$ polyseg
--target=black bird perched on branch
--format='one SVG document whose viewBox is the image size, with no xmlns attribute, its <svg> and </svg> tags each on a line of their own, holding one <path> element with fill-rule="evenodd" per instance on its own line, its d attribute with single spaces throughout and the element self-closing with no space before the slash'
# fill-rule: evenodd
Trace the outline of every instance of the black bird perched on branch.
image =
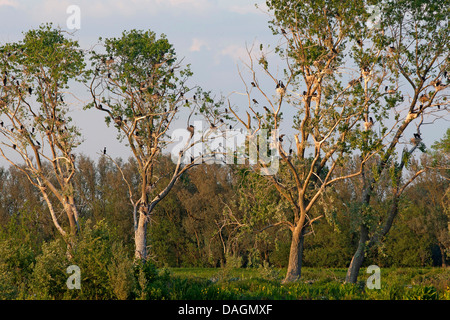
<svg viewBox="0 0 450 320">
<path fill-rule="evenodd" d="M 103 152 L 103 153 L 105 156 L 107 151 L 106 147 L 104 147 Z"/>
<path fill-rule="evenodd" d="M 420 133 L 414 133 L 413 136 L 415 137 L 410 139 L 411 143 L 415 145 L 419 145 L 421 143 L 422 139 Z"/>
<path fill-rule="evenodd" d="M 278 94 L 282 95 L 284 94 L 286 90 L 284 85 L 282 81 L 281 80 L 279 81 L 278 82 L 276 86 L 276 90 Z"/>
<path fill-rule="evenodd" d="M 256 99 L 252 99 L 252 101 L 256 104 L 258 104 L 258 101 Z"/>
</svg>

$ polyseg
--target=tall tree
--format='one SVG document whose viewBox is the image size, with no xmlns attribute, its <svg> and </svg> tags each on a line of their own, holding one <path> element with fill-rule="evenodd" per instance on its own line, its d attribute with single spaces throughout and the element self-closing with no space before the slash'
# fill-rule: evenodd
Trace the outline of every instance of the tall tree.
<svg viewBox="0 0 450 320">
<path fill-rule="evenodd" d="M 10 164 L 25 174 L 31 184 L 38 188 L 49 209 L 54 225 L 61 235 L 73 237 L 79 228 L 79 218 L 73 192 L 73 178 L 75 171 L 75 159 L 74 150 L 80 142 L 78 129 L 73 125 L 69 114 L 69 106 L 64 100 L 70 81 L 82 81 L 84 73 L 84 55 L 77 42 L 66 37 L 61 30 L 54 29 L 50 23 L 25 33 L 22 41 L 3 45 L 0 49 L 0 67 L 2 75 L 0 110 L 0 132 L 3 138 L 0 144 L 0 153 Z M 62 225 L 57 213 L 59 206 L 65 212 L 69 225 L 69 231 Z"/>
<path fill-rule="evenodd" d="M 374 154 L 379 146 L 375 143 L 363 143 L 361 136 L 373 140 L 374 133 L 371 128 L 378 117 L 369 112 L 384 110 L 375 97 L 380 94 L 377 89 L 390 74 L 380 69 L 379 50 L 373 50 L 364 55 L 354 55 L 344 59 L 348 53 L 357 42 L 364 46 L 364 39 L 372 34 L 366 24 L 370 16 L 366 2 L 342 1 L 301 1 L 271 0 L 266 2 L 273 15 L 271 26 L 274 33 L 281 36 L 282 42 L 276 49 L 286 64 L 283 75 L 276 75 L 262 46 L 258 57 L 249 49 L 250 61 L 247 65 L 251 79 L 247 80 L 241 75 L 246 87 L 248 102 L 247 117 L 241 117 L 231 108 L 232 112 L 249 133 L 249 151 L 256 150 L 257 157 L 250 155 L 250 163 L 263 171 L 290 208 L 273 226 L 283 225 L 288 227 L 292 233 L 289 261 L 285 282 L 295 281 L 301 276 L 302 254 L 305 235 L 319 216 L 313 216 L 313 209 L 328 187 L 338 181 L 359 175 L 363 164 Z M 269 159 L 264 154 L 265 149 L 252 138 L 267 129 L 273 132 L 270 155 L 281 164 L 277 170 L 269 172 Z M 336 169 L 351 153 L 363 148 L 367 151 L 361 159 L 360 166 L 352 173 L 341 175 Z M 258 66 L 274 85 L 270 90 L 258 76 Z M 376 75 L 378 81 L 372 81 Z M 288 124 L 292 126 L 292 130 L 288 129 Z"/>
<path fill-rule="evenodd" d="M 392 207 L 379 226 L 368 223 L 364 218 L 360 220 L 358 245 L 350 264 L 346 278 L 346 282 L 355 283 L 366 252 L 372 246 L 382 240 L 388 233 L 398 212 L 398 200 L 405 187 L 426 168 L 419 168 L 415 175 L 404 182 L 403 171 L 416 149 L 426 150 L 421 138 L 428 133 L 420 131 L 427 125 L 432 125 L 436 119 L 448 115 L 448 71 L 450 62 L 449 49 L 449 34 L 448 16 L 450 12 L 450 2 L 445 2 L 404 0 L 399 2 L 379 2 L 378 7 L 378 23 L 373 27 L 377 31 L 371 40 L 377 50 L 382 50 L 381 58 L 385 66 L 392 74 L 392 84 L 385 87 L 385 92 L 390 93 L 385 100 L 393 112 L 394 118 L 385 117 L 385 123 L 393 122 L 382 141 L 383 146 L 380 150 L 380 159 L 373 167 L 364 166 L 362 192 L 360 203 L 360 216 L 364 216 L 370 209 L 374 191 L 380 181 L 379 177 L 387 171 L 391 172 L 394 190 Z M 410 140 L 403 141 L 401 137 L 407 134 L 407 128 L 416 123 L 416 131 Z M 412 147 L 407 147 L 397 156 L 398 147 L 405 142 Z"/>
<path fill-rule="evenodd" d="M 147 259 L 147 228 L 153 209 L 170 191 L 181 175 L 190 168 L 200 163 L 190 151 L 194 145 L 203 139 L 197 139 L 198 128 L 188 121 L 186 130 L 187 138 L 183 140 L 183 145 L 175 156 L 175 166 L 169 171 L 162 172 L 157 170 L 158 158 L 163 150 L 170 144 L 169 130 L 174 124 L 183 107 L 192 105 L 200 112 L 218 107 L 208 94 L 198 89 L 192 94 L 192 88 L 188 88 L 187 82 L 192 74 L 188 66 L 183 68 L 178 60 L 174 49 L 164 35 L 159 38 L 151 31 L 142 31 L 133 30 L 123 32 L 122 37 L 106 39 L 104 43 L 105 53 L 92 52 L 93 74 L 90 90 L 94 101 L 89 106 L 106 113 L 106 123 L 112 123 L 118 129 L 120 141 L 125 140 L 131 151 L 139 172 L 139 181 L 132 181 L 123 176 L 128 186 L 130 200 L 133 206 L 133 213 L 135 244 L 135 255 L 137 259 Z M 170 175 L 169 181 L 162 187 L 161 178 Z M 139 183 L 139 190 L 134 192 L 132 186 Z M 108 155 L 106 148 L 103 154 Z"/>
</svg>

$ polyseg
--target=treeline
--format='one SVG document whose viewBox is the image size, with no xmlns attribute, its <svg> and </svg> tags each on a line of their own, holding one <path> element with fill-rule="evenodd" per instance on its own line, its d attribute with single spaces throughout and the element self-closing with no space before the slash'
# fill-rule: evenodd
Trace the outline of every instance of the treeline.
<svg viewBox="0 0 450 320">
<path fill-rule="evenodd" d="M 196 167 L 183 176 L 173 190 L 155 210 L 151 218 L 147 239 L 150 261 L 158 267 L 220 267 L 227 263 L 244 267 L 257 267 L 264 264 L 286 268 L 289 253 L 290 235 L 288 229 L 273 224 L 271 220 L 276 210 L 286 210 L 283 201 L 271 185 L 265 183 L 264 178 L 242 167 L 236 166 L 211 164 Z M 400 267 L 445 266 L 448 262 L 450 240 L 448 227 L 449 219 L 445 212 L 446 194 L 450 183 L 438 172 L 430 170 L 423 174 L 402 196 L 399 214 L 392 230 L 383 243 L 369 251 L 366 264 L 376 264 L 382 267 Z M 77 162 L 77 171 L 74 181 L 75 194 L 79 202 L 78 208 L 82 225 L 88 224 L 92 226 L 104 224 L 115 240 L 107 245 L 110 251 L 116 243 L 122 243 L 129 255 L 133 253 L 133 219 L 128 187 L 123 179 L 123 174 L 130 178 L 138 175 L 136 163 L 131 159 L 126 162 L 118 158 L 114 163 L 102 156 L 97 162 L 85 156 L 80 156 Z M 0 221 L 2 242 L 18 242 L 11 247 L 25 243 L 29 245 L 29 265 L 20 266 L 27 269 L 34 263 L 47 243 L 60 238 L 52 223 L 48 209 L 39 192 L 26 183 L 26 177 L 14 167 L 0 169 Z M 356 195 L 352 180 L 339 185 L 323 199 L 316 209 L 323 216 L 314 222 L 304 243 L 304 266 L 347 268 L 356 246 L 356 233 L 353 202 Z M 170 172 L 169 168 L 174 165 L 168 156 L 161 156 L 159 160 L 160 172 Z M 381 212 L 391 204 L 387 196 L 385 201 L 380 201 L 375 208 Z M 19 262 L 2 251 L 1 259 Z M 378 190 L 380 197 L 389 190 Z"/>
</svg>

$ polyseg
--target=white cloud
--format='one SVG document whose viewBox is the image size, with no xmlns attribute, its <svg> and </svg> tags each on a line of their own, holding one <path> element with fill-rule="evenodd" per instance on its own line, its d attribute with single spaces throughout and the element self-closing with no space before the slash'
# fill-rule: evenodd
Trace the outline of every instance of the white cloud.
<svg viewBox="0 0 450 320">
<path fill-rule="evenodd" d="M 201 51 L 201 50 L 203 47 L 207 49 L 208 50 L 210 50 L 210 47 L 206 41 L 202 39 L 197 38 L 193 38 L 192 43 L 189 49 L 190 52 L 196 52 Z"/>
<path fill-rule="evenodd" d="M 232 44 L 225 47 L 220 51 L 220 55 L 225 56 L 231 57 L 232 59 L 236 61 L 241 60 L 245 61 L 248 60 L 248 54 L 247 50 L 244 46 L 240 46 L 235 44 Z"/>
<path fill-rule="evenodd" d="M 14 0 L 0 0 L 0 7 L 3 6 L 8 6 L 17 8 L 19 5 L 18 1 Z"/>
<path fill-rule="evenodd" d="M 172 14 L 183 14 L 187 12 L 192 13 L 203 14 L 211 9 L 211 4 L 206 0 L 110 0 L 106 1 L 92 0 L 80 0 L 75 4 L 80 7 L 81 17 L 93 17 L 97 18 L 116 17 L 126 16 L 131 17 L 137 14 L 144 13 L 147 15 L 152 16 L 169 12 Z M 42 0 L 34 2 L 26 8 L 35 18 L 40 18 L 40 20 L 50 20 L 57 19 L 61 20 L 65 18 L 66 9 L 69 5 L 74 4 L 72 0 Z M 17 0 L 0 0 L 0 6 L 5 5 L 18 6 Z M 35 10 L 38 6 L 41 10 Z"/>
</svg>

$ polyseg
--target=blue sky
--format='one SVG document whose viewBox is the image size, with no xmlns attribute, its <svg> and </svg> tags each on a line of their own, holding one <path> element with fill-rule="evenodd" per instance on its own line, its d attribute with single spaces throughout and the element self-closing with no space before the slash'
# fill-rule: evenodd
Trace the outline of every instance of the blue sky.
<svg viewBox="0 0 450 320">
<path fill-rule="evenodd" d="M 119 37 L 124 30 L 136 29 L 151 30 L 159 34 L 164 33 L 175 48 L 179 58 L 184 58 L 183 62 L 190 65 L 194 74 L 191 83 L 211 91 L 218 96 L 228 96 L 236 91 L 246 90 L 238 74 L 238 66 L 243 69 L 243 61 L 247 60 L 246 46 L 254 46 L 258 48 L 261 42 L 266 49 L 268 44 L 274 45 L 280 40 L 274 36 L 268 26 L 269 17 L 263 0 L 100 0 L 0 0 L 0 43 L 10 42 L 20 40 L 23 32 L 47 22 L 68 30 L 67 21 L 70 16 L 66 9 L 73 4 L 80 8 L 80 29 L 74 33 L 74 38 L 78 40 L 82 48 L 89 49 L 98 42 L 98 38 Z M 103 121 L 104 115 L 95 110 L 82 111 L 83 103 L 89 99 L 82 87 L 74 90 L 79 100 L 72 99 L 72 116 L 76 124 L 80 127 L 85 140 L 77 151 L 95 158 L 97 153 L 106 145 L 112 157 L 128 157 L 129 149 L 115 140 L 116 132 L 114 128 L 107 128 Z M 447 121 L 440 121 L 431 134 L 424 138 L 429 147 L 434 140 L 441 138 L 448 125 Z M 238 104 L 242 96 L 232 94 L 232 101 Z M 282 70 L 272 70 L 280 78 Z"/>
<path fill-rule="evenodd" d="M 269 16 L 265 12 L 265 0 L 132 0 L 128 1 L 116 0 L 81 0 L 77 1 L 55 0 L 0 0 L 0 43 L 17 41 L 21 39 L 22 33 L 43 23 L 50 22 L 68 31 L 67 21 L 70 15 L 67 11 L 68 6 L 75 5 L 80 8 L 80 29 L 74 33 L 74 38 L 79 41 L 82 48 L 88 49 L 98 43 L 98 38 L 119 37 L 124 30 L 136 29 L 151 30 L 159 34 L 164 33 L 174 46 L 179 58 L 184 58 L 183 63 L 191 65 L 191 69 L 194 73 L 191 83 L 211 91 L 218 96 L 222 95 L 226 96 L 236 90 L 242 90 L 243 86 L 236 68 L 246 56 L 246 46 L 262 43 L 268 43 L 276 41 L 268 27 Z M 106 127 L 103 123 L 103 114 L 92 110 L 82 112 L 83 88 L 77 88 L 76 93 L 82 101 L 73 100 L 73 118 L 82 131 L 85 140 L 78 151 L 93 157 L 106 145 L 109 149 L 113 157 L 119 156 L 128 157 L 128 149 L 115 140 L 115 129 Z M 260 9 L 255 7 L 258 2 Z"/>
</svg>

